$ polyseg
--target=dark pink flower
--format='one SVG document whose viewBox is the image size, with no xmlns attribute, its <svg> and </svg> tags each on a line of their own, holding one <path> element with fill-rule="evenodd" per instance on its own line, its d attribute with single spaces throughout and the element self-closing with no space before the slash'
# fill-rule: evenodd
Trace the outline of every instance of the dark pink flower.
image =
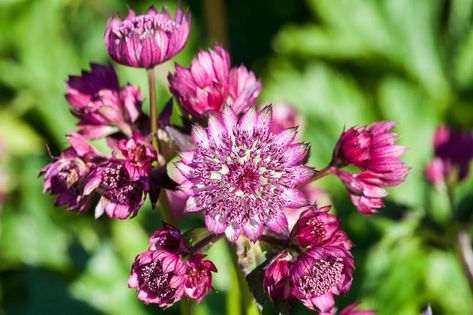
<svg viewBox="0 0 473 315">
<path fill-rule="evenodd" d="M 190 12 L 184 13 L 179 6 L 173 20 L 165 8 L 159 13 L 153 6 L 144 14 L 136 16 L 133 10 L 129 10 L 127 17 L 123 20 L 118 16 L 112 17 L 108 22 L 105 37 L 105 44 L 112 59 L 121 64 L 133 67 L 150 69 L 170 59 L 179 53 L 184 47 L 187 42 L 190 31 Z"/>
<path fill-rule="evenodd" d="M 292 297 L 291 292 L 290 278 L 291 270 L 293 264 L 292 257 L 285 250 L 277 256 L 266 266 L 264 275 L 263 286 L 270 297 L 274 300 L 280 299 L 287 300 Z"/>
<path fill-rule="evenodd" d="M 307 307 L 313 310 L 317 309 L 323 312 L 330 312 L 334 306 L 334 300 L 333 295 L 343 295 L 347 293 L 351 286 L 352 280 L 352 271 L 354 267 L 353 259 L 350 253 L 339 247 L 315 247 L 297 258 L 291 271 L 291 283 L 293 295 L 303 303 Z"/>
<path fill-rule="evenodd" d="M 405 147 L 393 143 L 399 138 L 396 134 L 389 131 L 395 127 L 395 123 L 389 122 L 378 122 L 368 126 L 364 126 L 351 128 L 343 133 L 337 143 L 333 156 L 332 165 L 339 168 L 350 165 L 356 166 L 360 169 L 370 171 L 379 175 L 379 179 L 382 180 L 384 186 L 395 186 L 400 184 L 404 180 L 408 173 L 409 169 L 399 157 L 406 151 Z"/>
<path fill-rule="evenodd" d="M 118 78 L 112 65 L 107 65 L 91 64 L 91 72 L 83 71 L 81 76 L 70 76 L 66 83 L 67 89 L 66 98 L 73 108 L 72 113 L 81 120 L 78 123 L 82 134 L 88 138 L 94 139 L 109 135 L 117 132 L 121 132 L 129 136 L 132 134 L 132 125 L 138 118 L 141 114 L 141 104 L 142 98 L 140 90 L 132 85 L 128 85 L 120 89 Z"/>
<path fill-rule="evenodd" d="M 213 263 L 209 260 L 202 260 L 206 256 L 198 253 L 191 256 L 187 262 L 187 270 L 185 278 L 185 292 L 186 296 L 195 300 L 200 303 L 204 297 L 205 297 L 212 287 L 212 272 L 217 272 L 217 269 Z"/>
<path fill-rule="evenodd" d="M 128 281 L 129 288 L 135 288 L 138 292 L 138 299 L 143 301 L 147 304 L 153 303 L 158 305 L 163 308 L 167 308 L 180 300 L 184 293 L 185 286 L 186 264 L 178 255 L 164 250 L 149 250 L 142 253 L 136 257 L 131 269 L 131 274 Z"/>
<path fill-rule="evenodd" d="M 149 184 L 147 178 L 140 177 L 139 174 L 130 174 L 127 169 L 125 160 L 121 160 L 112 158 L 96 167 L 89 175 L 84 190 L 84 195 L 89 195 L 95 190 L 101 197 L 95 209 L 95 217 L 98 218 L 105 212 L 111 218 L 127 219 L 130 215 L 135 216 L 144 202 L 145 195 L 149 190 Z"/>
<path fill-rule="evenodd" d="M 381 186 L 385 184 L 382 178 L 381 180 L 379 174 L 367 171 L 361 172 L 357 174 L 353 174 L 348 172 L 337 169 L 334 169 L 334 173 L 340 178 L 350 195 L 351 200 L 361 214 L 371 215 L 376 213 L 378 208 L 380 208 L 384 206 L 382 199 L 388 194 Z"/>
<path fill-rule="evenodd" d="M 181 161 L 176 165 L 187 181 L 180 186 L 192 193 L 186 204 L 186 211 L 190 212 L 204 210 L 207 228 L 212 232 L 217 234 L 225 232 L 228 240 L 237 241 L 241 231 L 252 241 L 258 240 L 265 226 L 277 234 L 289 235 L 288 224 L 283 209 L 287 207 L 296 208 L 309 205 L 304 195 L 297 187 L 308 182 L 314 174 L 314 170 L 301 164 L 308 151 L 307 145 L 300 143 L 293 143 L 297 129 L 288 129 L 274 135 L 270 130 L 271 122 L 271 106 L 257 111 L 251 107 L 239 120 L 235 111 L 226 105 L 221 115 L 214 113 L 209 116 L 207 130 L 198 125 L 193 126 L 192 135 L 196 149 L 180 153 Z"/>
<path fill-rule="evenodd" d="M 176 253 L 181 253 L 187 249 L 181 234 L 177 228 L 172 225 L 163 222 L 163 228 L 158 230 L 153 233 L 149 240 L 150 248 L 148 249 L 153 250 L 162 249 Z"/>
<path fill-rule="evenodd" d="M 152 164 L 156 159 L 156 152 L 153 147 L 151 143 L 148 142 L 140 132 L 134 130 L 132 137 L 128 139 L 123 139 L 118 142 L 118 148 L 126 160 L 125 165 L 128 171 L 132 176 L 134 178 L 139 177 L 148 176 L 152 168 Z"/>
<path fill-rule="evenodd" d="M 330 206 L 328 206 L 318 209 L 312 207 L 302 212 L 291 233 L 292 238 L 303 248 L 310 248 L 314 246 L 318 246 L 323 244 L 330 240 L 333 236 L 340 228 L 340 224 L 336 216 L 328 213 Z"/>
<path fill-rule="evenodd" d="M 184 110 L 193 116 L 198 117 L 208 112 L 220 112 L 225 104 L 230 105 L 237 114 L 254 105 L 261 90 L 261 85 L 260 81 L 256 79 L 255 75 L 243 66 L 230 69 L 230 58 L 227 51 L 219 45 L 214 48 L 207 51 L 201 51 L 193 60 L 191 65 L 188 69 L 177 64 L 175 73 L 169 75 L 170 89 L 181 105 Z"/>
<path fill-rule="evenodd" d="M 432 183 L 437 185 L 448 181 L 464 180 L 468 176 L 470 163 L 473 158 L 473 135 L 470 130 L 450 129 L 444 126 L 440 126 L 435 132 L 433 142 L 435 156 L 432 162 L 428 165 L 425 173 L 428 180 Z"/>
<path fill-rule="evenodd" d="M 86 211 L 89 203 L 89 199 L 84 193 L 85 179 L 96 164 L 101 162 L 106 159 L 92 148 L 81 135 L 74 133 L 68 136 L 70 147 L 63 151 L 59 157 L 55 158 L 53 162 L 47 165 L 41 170 L 40 174 L 45 176 L 43 191 L 48 191 L 57 196 L 56 202 L 56 206 L 66 206 L 68 210 L 79 210 L 81 213 Z"/>
</svg>

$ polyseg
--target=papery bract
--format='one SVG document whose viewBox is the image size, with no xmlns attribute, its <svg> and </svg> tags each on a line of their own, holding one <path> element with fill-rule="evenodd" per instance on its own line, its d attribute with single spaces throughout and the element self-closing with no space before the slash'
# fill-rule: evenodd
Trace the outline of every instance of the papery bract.
<svg viewBox="0 0 473 315">
<path fill-rule="evenodd" d="M 302 165 L 301 161 L 305 159 L 308 149 L 307 145 L 300 143 L 293 143 L 297 129 L 287 129 L 278 134 L 270 133 L 271 117 L 271 108 L 267 107 L 257 111 L 251 107 L 239 120 L 235 111 L 226 105 L 221 115 L 215 114 L 210 115 L 207 129 L 197 125 L 193 127 L 192 134 L 196 149 L 180 153 L 181 161 L 176 165 L 187 181 L 181 185 L 182 189 L 192 192 L 186 203 L 186 211 L 190 212 L 204 210 L 207 228 L 216 235 L 225 232 L 229 241 L 237 241 L 241 231 L 252 241 L 258 240 L 265 226 L 277 234 L 289 235 L 287 220 L 284 211 L 285 207 L 298 208 L 309 204 L 304 195 L 297 187 L 306 183 L 311 179 L 315 172 L 312 168 Z"/>
<path fill-rule="evenodd" d="M 217 272 L 217 269 L 213 263 L 209 260 L 202 260 L 206 256 L 198 253 L 192 255 L 187 262 L 187 269 L 185 279 L 185 292 L 186 296 L 195 300 L 200 303 L 204 297 L 205 297 L 212 287 L 212 272 Z"/>
<path fill-rule="evenodd" d="M 105 37 L 105 44 L 112 59 L 121 64 L 129 66 L 150 69 L 172 58 L 182 50 L 187 42 L 190 31 L 190 13 L 184 13 L 179 6 L 173 20 L 165 9 L 158 13 L 153 6 L 144 14 L 136 16 L 134 11 L 129 10 L 127 17 L 123 20 L 118 16 L 112 17 L 108 22 Z"/>
<path fill-rule="evenodd" d="M 131 274 L 128 281 L 129 288 L 135 288 L 138 292 L 138 298 L 148 304 L 152 303 L 164 308 L 168 307 L 180 300 L 184 293 L 185 286 L 186 264 L 178 255 L 164 250 L 149 250 L 142 253 L 136 257 L 131 269 Z"/>
</svg>

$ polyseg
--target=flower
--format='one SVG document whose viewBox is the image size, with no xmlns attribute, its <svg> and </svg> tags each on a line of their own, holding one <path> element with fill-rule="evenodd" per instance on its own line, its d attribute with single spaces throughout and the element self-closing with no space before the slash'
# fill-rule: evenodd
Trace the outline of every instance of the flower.
<svg viewBox="0 0 473 315">
<path fill-rule="evenodd" d="M 215 266 L 211 261 L 202 259 L 206 256 L 205 255 L 198 253 L 191 256 L 187 263 L 187 270 L 185 278 L 185 294 L 190 298 L 195 299 L 199 304 L 205 296 L 210 290 L 212 287 L 212 272 L 217 272 L 217 268 Z"/>
<path fill-rule="evenodd" d="M 334 306 L 334 300 L 333 295 L 341 295 L 346 294 L 351 286 L 352 280 L 352 272 L 354 265 L 353 259 L 350 253 L 338 247 L 315 247 L 298 257 L 294 263 L 291 273 L 291 280 L 292 294 L 298 299 L 307 307 L 313 310 L 316 308 L 323 312 L 329 312 Z"/>
<path fill-rule="evenodd" d="M 132 137 L 128 139 L 123 139 L 118 142 L 118 148 L 126 160 L 125 165 L 129 173 L 134 177 L 146 176 L 150 173 L 152 168 L 152 164 L 156 159 L 156 152 L 151 144 L 147 142 L 143 135 L 139 131 L 134 131 Z"/>
<path fill-rule="evenodd" d="M 436 129 L 433 140 L 434 152 L 435 157 L 429 164 L 425 171 L 426 178 L 432 183 L 438 185 L 445 182 L 460 180 L 464 180 L 468 176 L 469 172 L 470 161 L 473 159 L 473 135 L 470 130 L 450 129 L 444 126 L 442 126 Z"/>
<path fill-rule="evenodd" d="M 326 213 L 331 209 L 330 205 L 319 209 L 316 209 L 312 207 L 302 212 L 298 220 L 294 226 L 291 233 L 292 237 L 296 240 L 299 245 L 304 248 L 309 248 L 323 244 L 330 240 L 335 233 L 339 230 L 340 224 L 336 216 Z"/>
<path fill-rule="evenodd" d="M 376 122 L 369 126 L 353 127 L 343 133 L 336 144 L 331 165 L 339 168 L 350 165 L 356 166 L 362 170 L 366 170 L 378 174 L 379 179 L 383 181 L 384 186 L 397 186 L 404 180 L 408 173 L 409 169 L 399 157 L 406 151 L 405 147 L 393 143 L 398 139 L 398 135 L 389 131 L 395 127 L 395 122 Z"/>
<path fill-rule="evenodd" d="M 383 197 L 387 196 L 387 192 L 381 187 L 384 184 L 383 179 L 380 179 L 379 175 L 375 173 L 367 171 L 361 172 L 357 174 L 352 174 L 348 172 L 337 169 L 334 169 L 334 173 L 340 178 L 348 191 L 353 204 L 355 205 L 359 212 L 365 215 L 371 215 L 376 213 L 378 208 L 380 208 L 384 206 L 382 199 Z"/>
<path fill-rule="evenodd" d="M 149 184 L 146 178 L 142 178 L 137 174 L 129 173 L 126 167 L 126 161 L 118 159 L 112 158 L 107 161 L 97 166 L 89 175 L 84 190 L 84 195 L 89 195 L 95 190 L 101 197 L 95 209 L 95 217 L 99 218 L 105 211 L 110 218 L 127 219 L 130 215 L 135 216 L 144 202 L 145 195 L 149 188 Z"/>
<path fill-rule="evenodd" d="M 80 134 L 74 133 L 68 136 L 70 147 L 63 151 L 59 157 L 55 158 L 53 162 L 47 165 L 40 171 L 40 175 L 44 175 L 45 179 L 43 189 L 44 193 L 48 191 L 57 196 L 56 203 L 56 207 L 67 206 L 67 210 L 74 210 L 79 209 L 80 212 L 85 212 L 89 205 L 87 196 L 84 193 L 85 179 L 96 164 L 103 161 L 105 158 L 93 149 Z"/>
<path fill-rule="evenodd" d="M 153 233 L 149 240 L 150 248 L 148 249 L 153 250 L 162 249 L 176 253 L 184 252 L 187 248 L 180 232 L 175 226 L 163 222 L 163 228 L 158 230 Z"/>
<path fill-rule="evenodd" d="M 167 308 L 180 300 L 184 293 L 185 286 L 186 264 L 178 255 L 164 250 L 149 250 L 142 253 L 136 257 L 132 266 L 128 284 L 130 288 L 134 288 L 139 292 L 138 299 L 143 301 L 147 304 L 153 303 L 158 305 L 163 308 Z"/>
<path fill-rule="evenodd" d="M 192 192 L 186 203 L 185 212 L 204 211 L 207 228 L 216 235 L 225 232 L 229 241 L 237 241 L 241 231 L 252 241 L 258 240 L 265 226 L 277 234 L 289 235 L 288 224 L 284 211 L 285 207 L 298 208 L 308 204 L 304 194 L 296 187 L 309 181 L 315 172 L 312 168 L 301 164 L 308 151 L 308 145 L 300 143 L 293 143 L 296 133 L 295 128 L 285 130 L 276 135 L 270 131 L 271 121 L 271 106 L 258 110 L 251 108 L 239 119 L 235 111 L 227 105 L 221 114 L 212 113 L 209 117 L 207 130 L 198 125 L 193 125 L 192 136 L 196 149 L 179 153 L 181 160 L 175 165 L 187 180 L 180 186 L 184 189 Z"/>
<path fill-rule="evenodd" d="M 263 286 L 268 294 L 273 300 L 280 299 L 287 300 L 291 298 L 290 272 L 293 264 L 292 257 L 289 253 L 283 251 L 278 255 L 266 266 L 264 275 Z"/>
<path fill-rule="evenodd" d="M 158 13 L 154 7 L 150 7 L 146 13 L 141 15 L 136 16 L 134 10 L 129 10 L 127 17 L 123 21 L 119 16 L 115 16 L 109 19 L 106 30 L 105 37 L 105 44 L 112 59 L 121 64 L 133 67 L 150 69 L 170 59 L 179 53 L 184 47 L 187 42 L 190 31 L 190 12 L 184 13 L 179 6 L 173 20 L 165 9 Z"/>
<path fill-rule="evenodd" d="M 225 104 L 230 105 L 236 113 L 242 112 L 255 104 L 257 98 L 261 91 L 261 85 L 260 81 L 256 79 L 255 75 L 243 66 L 236 68 L 230 68 L 230 58 L 228 53 L 222 46 L 218 46 L 208 51 L 200 51 L 197 56 L 193 60 L 190 68 L 185 68 L 177 64 L 175 73 L 168 76 L 171 91 L 185 111 L 193 116 L 198 117 L 210 111 L 216 112 L 220 112 Z"/>
<path fill-rule="evenodd" d="M 70 76 L 66 83 L 67 89 L 66 98 L 73 108 L 72 113 L 80 119 L 78 125 L 82 134 L 88 138 L 94 139 L 120 132 L 130 136 L 132 132 L 132 125 L 138 118 L 142 114 L 141 109 L 142 96 L 140 90 L 132 85 L 128 85 L 120 89 L 118 78 L 112 65 L 91 64 L 91 72 L 83 71 L 81 76 Z"/>
</svg>

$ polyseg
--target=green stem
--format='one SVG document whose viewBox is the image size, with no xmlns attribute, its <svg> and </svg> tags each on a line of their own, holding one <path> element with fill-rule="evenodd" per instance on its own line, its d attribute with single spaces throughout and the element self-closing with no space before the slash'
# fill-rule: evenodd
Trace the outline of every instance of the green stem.
<svg viewBox="0 0 473 315">
<path fill-rule="evenodd" d="M 155 76 L 154 69 L 149 69 L 147 70 L 149 90 L 150 114 L 150 120 L 152 136 L 152 142 L 157 154 L 157 161 L 159 166 L 159 147 L 157 135 L 157 114 L 156 97 Z"/>
<path fill-rule="evenodd" d="M 160 195 L 159 198 L 159 202 L 162 218 L 164 222 L 174 225 L 176 225 L 176 222 L 172 213 L 167 195 L 164 189 L 161 189 Z"/>
<path fill-rule="evenodd" d="M 180 302 L 180 309 L 181 315 L 192 315 L 193 313 L 193 307 L 192 302 L 184 298 L 182 298 Z"/>
<path fill-rule="evenodd" d="M 313 176 L 311 180 L 312 182 L 324 177 L 332 173 L 332 168 L 330 165 L 319 171 Z"/>
<path fill-rule="evenodd" d="M 210 244 L 210 246 L 211 246 L 216 243 L 219 239 L 223 237 L 224 234 L 210 234 L 197 243 L 191 248 L 191 252 L 193 253 L 197 253 L 199 251 L 203 248 Z"/>
<path fill-rule="evenodd" d="M 473 293 L 473 252 L 471 240 L 469 234 L 464 230 L 460 230 L 457 237 L 459 254 L 463 267 L 465 275 Z"/>
</svg>

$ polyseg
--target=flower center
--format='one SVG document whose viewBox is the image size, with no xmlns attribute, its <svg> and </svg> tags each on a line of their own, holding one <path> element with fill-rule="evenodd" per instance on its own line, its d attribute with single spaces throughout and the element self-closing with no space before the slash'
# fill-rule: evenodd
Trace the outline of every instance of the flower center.
<svg viewBox="0 0 473 315">
<path fill-rule="evenodd" d="M 140 15 L 131 20 L 125 20 L 120 26 L 117 31 L 117 35 L 120 37 L 139 36 L 140 39 L 143 39 L 149 36 L 153 36 L 156 31 L 162 31 L 166 33 L 172 33 L 177 26 L 172 20 L 166 17 L 159 15 Z"/>
<path fill-rule="evenodd" d="M 155 261 L 143 266 L 139 269 L 138 273 L 140 282 L 142 286 L 149 291 L 163 298 L 167 297 L 172 298 L 176 290 L 170 287 L 171 273 L 164 273 L 161 262 L 159 261 Z"/>
<path fill-rule="evenodd" d="M 131 181 L 128 172 L 122 164 L 113 164 L 104 170 L 104 172 L 100 186 L 104 196 L 113 202 L 121 204 L 133 204 L 139 202 L 141 199 L 144 186 L 141 181 Z"/>
<path fill-rule="evenodd" d="M 308 274 L 300 278 L 298 285 L 299 289 L 308 296 L 320 296 L 330 291 L 341 279 L 343 267 L 342 259 L 329 256 L 325 259 L 316 260 L 312 267 L 309 267 Z"/>
</svg>

